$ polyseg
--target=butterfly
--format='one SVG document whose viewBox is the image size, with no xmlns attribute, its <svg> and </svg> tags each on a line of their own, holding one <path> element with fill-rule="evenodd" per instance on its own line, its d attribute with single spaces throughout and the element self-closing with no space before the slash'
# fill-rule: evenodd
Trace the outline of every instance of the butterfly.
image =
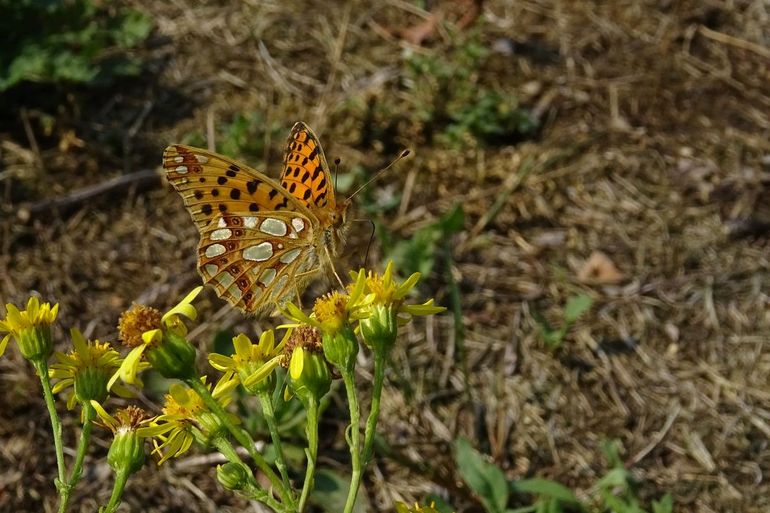
<svg viewBox="0 0 770 513">
<path fill-rule="evenodd" d="M 212 286 L 218 295 L 243 311 L 257 313 L 271 305 L 280 305 L 299 292 L 326 265 L 334 269 L 332 260 L 343 243 L 349 199 L 337 202 L 329 166 L 317 137 L 307 125 L 299 121 L 293 127 L 286 144 L 282 175 L 278 181 L 228 157 L 201 149 L 179 144 L 171 144 L 164 150 L 163 165 L 169 182 L 180 195 L 200 234 L 198 249 L 198 270 L 205 283 Z"/>
</svg>

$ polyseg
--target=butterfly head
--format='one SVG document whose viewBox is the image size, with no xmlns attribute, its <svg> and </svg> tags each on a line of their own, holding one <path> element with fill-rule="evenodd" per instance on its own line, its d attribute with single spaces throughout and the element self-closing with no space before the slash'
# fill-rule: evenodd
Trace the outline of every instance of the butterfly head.
<svg viewBox="0 0 770 513">
<path fill-rule="evenodd" d="M 351 203 L 351 199 L 345 199 L 336 205 L 329 213 L 329 224 L 331 228 L 329 231 L 329 236 L 332 248 L 338 248 L 343 245 L 347 227 L 347 212 Z"/>
</svg>

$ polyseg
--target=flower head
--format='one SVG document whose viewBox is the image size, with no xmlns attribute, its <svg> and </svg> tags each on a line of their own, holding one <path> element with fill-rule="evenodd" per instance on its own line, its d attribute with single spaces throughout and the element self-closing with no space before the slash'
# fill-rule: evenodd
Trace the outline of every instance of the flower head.
<svg viewBox="0 0 770 513">
<path fill-rule="evenodd" d="M 431 503 L 430 506 L 422 506 L 416 503 L 415 503 L 413 507 L 410 507 L 406 504 L 402 502 L 397 502 L 395 506 L 396 508 L 396 513 L 440 513 L 435 507 L 435 503 Z"/>
<path fill-rule="evenodd" d="M 420 273 L 414 273 L 402 283 L 398 284 L 393 278 L 393 263 L 389 262 L 383 274 L 374 273 L 370 271 L 366 279 L 366 290 L 372 297 L 371 303 L 368 307 L 368 315 L 360 321 L 360 329 L 365 342 L 378 353 L 382 354 L 389 351 L 396 339 L 398 326 L 406 324 L 416 315 L 431 315 L 444 311 L 444 307 L 434 306 L 432 299 L 422 304 L 407 304 L 405 298 L 418 282 L 420 278 Z"/>
<path fill-rule="evenodd" d="M 266 330 L 261 335 L 258 344 L 253 344 L 245 334 L 240 334 L 233 338 L 234 354 L 227 356 L 215 353 L 210 354 L 209 363 L 218 370 L 225 372 L 223 380 L 234 379 L 242 384 L 251 393 L 255 393 L 261 390 L 271 390 L 275 383 L 272 372 L 284 360 L 283 349 L 291 331 L 287 331 L 282 341 L 276 347 L 274 330 Z"/>
<path fill-rule="evenodd" d="M 114 437 L 108 453 L 108 464 L 117 472 L 122 471 L 131 474 L 139 470 L 145 462 L 144 441 L 148 435 L 144 433 L 153 419 L 144 410 L 135 406 L 131 406 L 118 410 L 113 417 L 96 401 L 90 401 L 96 411 L 99 418 L 94 423 L 113 431 Z"/>
<path fill-rule="evenodd" d="M 153 308 L 140 305 L 135 305 L 121 315 L 118 328 L 120 337 L 124 344 L 132 349 L 123 361 L 117 372 L 113 375 L 108 384 L 110 389 L 119 378 L 126 384 L 138 384 L 137 374 L 141 367 L 143 357 L 165 377 L 183 379 L 195 376 L 195 349 L 186 339 L 187 329 L 180 316 L 194 320 L 197 316 L 197 312 L 191 304 L 203 288 L 199 286 L 194 289 L 179 303 L 164 314 Z"/>
<path fill-rule="evenodd" d="M 103 343 L 98 340 L 92 341 L 87 341 L 79 330 L 72 328 L 71 333 L 74 349 L 68 353 L 55 352 L 54 357 L 58 362 L 52 364 L 49 373 L 49 377 L 60 380 L 53 386 L 53 392 L 58 393 L 72 386 L 75 392 L 68 398 L 67 405 L 70 409 L 74 407 L 76 401 L 82 403 L 92 400 L 103 402 L 108 396 L 107 384 L 114 371 L 119 368 L 122 361 L 119 353 L 111 347 L 110 343 Z M 129 390 L 117 384 L 113 389 L 117 394 L 126 397 L 130 395 Z"/>
<path fill-rule="evenodd" d="M 6 304 L 6 318 L 0 320 L 0 334 L 7 333 L 0 342 L 0 357 L 4 352 L 12 335 L 15 339 L 22 355 L 29 360 L 46 360 L 50 355 L 53 349 L 51 338 L 50 327 L 55 320 L 59 309 L 58 303 L 52 307 L 48 302 L 41 304 L 36 296 L 31 296 L 28 301 L 26 310 L 21 311 L 12 304 Z"/>
<path fill-rule="evenodd" d="M 213 437 L 221 436 L 225 429 L 220 419 L 208 409 L 201 398 L 195 391 L 184 385 L 177 383 L 169 387 L 169 392 L 165 397 L 165 405 L 163 409 L 163 413 L 154 419 L 151 426 L 142 431 L 145 436 L 153 436 L 162 443 L 155 442 L 154 453 L 160 454 L 159 465 L 173 457 L 178 457 L 189 449 L 195 439 L 206 445 Z M 237 381 L 223 379 L 218 382 L 212 393 L 213 398 L 223 407 L 230 403 L 231 397 L 230 393 L 237 384 Z M 230 421 L 237 423 L 239 418 L 232 416 Z M 206 377 L 202 376 L 201 381 L 206 385 Z"/>
</svg>

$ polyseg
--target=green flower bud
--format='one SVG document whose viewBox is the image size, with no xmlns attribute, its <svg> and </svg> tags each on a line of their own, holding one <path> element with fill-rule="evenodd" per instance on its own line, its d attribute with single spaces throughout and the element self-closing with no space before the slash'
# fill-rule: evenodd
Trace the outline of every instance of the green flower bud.
<svg viewBox="0 0 770 513">
<path fill-rule="evenodd" d="M 196 349 L 185 337 L 171 330 L 168 330 L 163 333 L 163 338 L 162 343 L 152 347 L 147 351 L 146 356 L 151 365 L 163 376 L 167 378 L 172 378 L 183 380 L 196 378 L 197 375 L 195 363 L 196 355 Z"/>
<path fill-rule="evenodd" d="M 325 332 L 322 334 L 323 350 L 327 360 L 335 366 L 348 372 L 352 372 L 354 369 L 359 348 L 358 340 L 354 332 L 349 326 L 345 325 L 333 334 Z"/>
<path fill-rule="evenodd" d="M 397 313 L 397 309 L 390 305 L 373 305 L 371 308 L 371 315 L 360 321 L 360 329 L 365 343 L 378 355 L 384 355 L 388 353 L 393 346 L 396 340 L 398 330 Z"/>
<path fill-rule="evenodd" d="M 144 438 L 140 437 L 135 430 L 124 428 L 116 432 L 112 443 L 109 450 L 107 459 L 110 466 L 115 472 L 125 472 L 130 475 L 138 471 L 145 463 Z"/>
<path fill-rule="evenodd" d="M 243 465 L 232 462 L 230 462 L 217 466 L 217 479 L 226 489 L 235 491 L 244 489 L 249 484 L 249 475 Z"/>
</svg>

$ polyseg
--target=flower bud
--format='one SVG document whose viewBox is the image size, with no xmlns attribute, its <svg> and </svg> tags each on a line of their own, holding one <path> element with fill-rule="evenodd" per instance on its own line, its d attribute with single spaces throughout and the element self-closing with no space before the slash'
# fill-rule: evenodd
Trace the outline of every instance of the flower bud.
<svg viewBox="0 0 770 513">
<path fill-rule="evenodd" d="M 235 491 L 244 489 L 248 484 L 249 480 L 249 476 L 243 465 L 232 462 L 229 462 L 222 465 L 217 466 L 217 479 L 226 489 Z"/>
</svg>

